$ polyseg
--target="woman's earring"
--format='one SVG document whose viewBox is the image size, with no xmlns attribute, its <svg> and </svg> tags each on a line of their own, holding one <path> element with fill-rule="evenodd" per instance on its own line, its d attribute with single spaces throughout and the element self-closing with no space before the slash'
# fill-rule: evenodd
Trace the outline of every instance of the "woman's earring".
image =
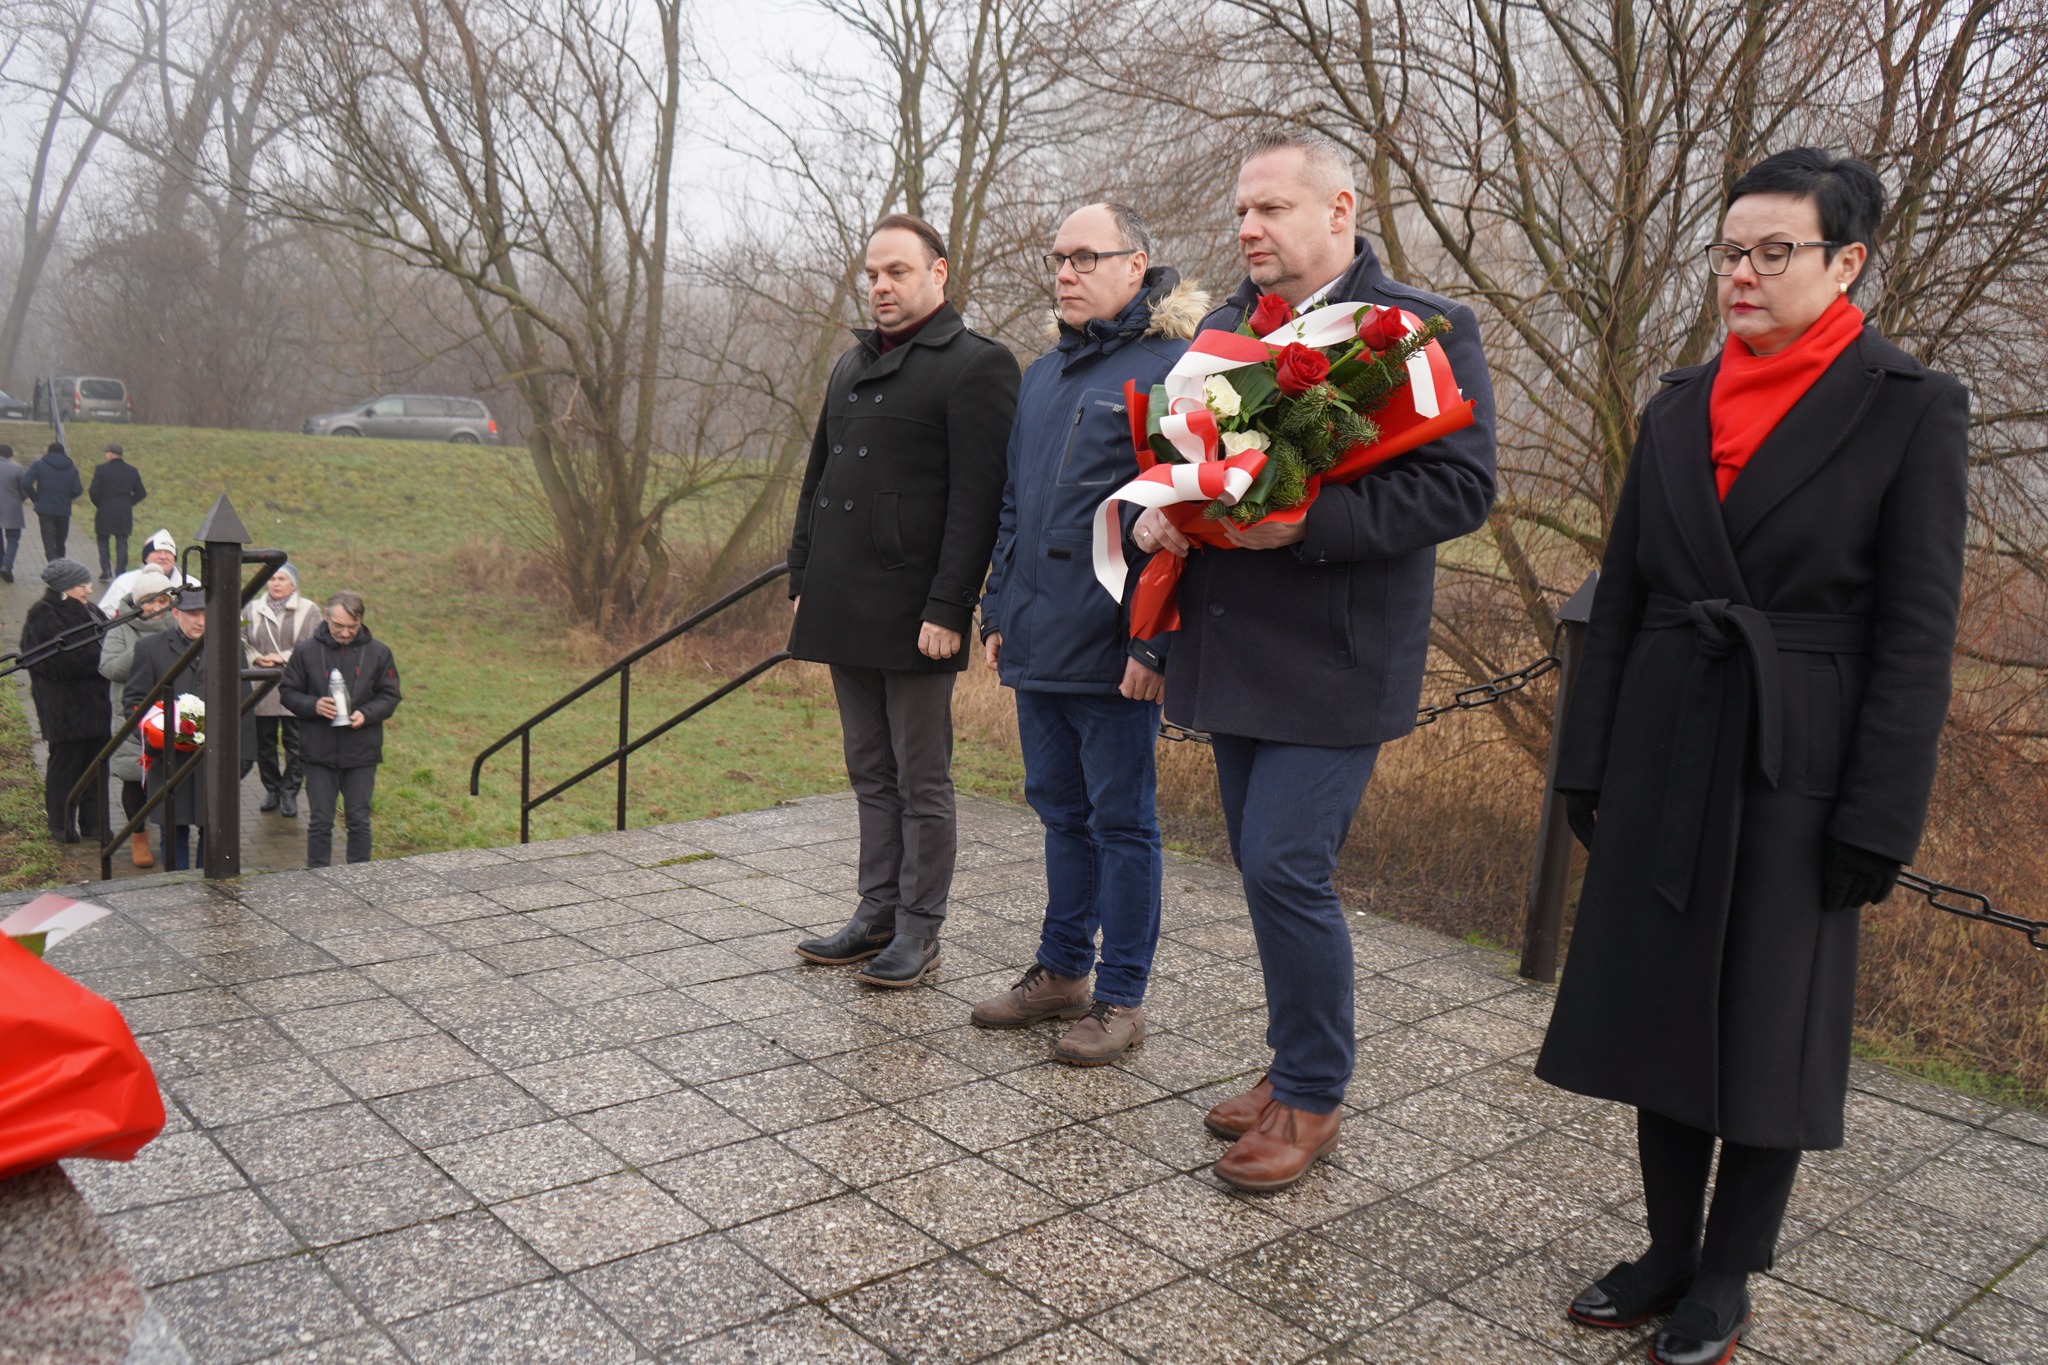
<svg viewBox="0 0 2048 1365">
<path fill-rule="evenodd" d="M 1845 296 L 1850 286 L 1845 281 L 1838 284 L 1838 293 Z"/>
</svg>

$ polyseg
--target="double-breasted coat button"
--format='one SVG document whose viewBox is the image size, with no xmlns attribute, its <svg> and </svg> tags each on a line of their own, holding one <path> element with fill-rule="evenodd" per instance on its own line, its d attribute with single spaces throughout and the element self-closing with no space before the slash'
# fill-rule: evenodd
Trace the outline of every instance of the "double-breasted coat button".
<svg viewBox="0 0 2048 1365">
<path fill-rule="evenodd" d="M 859 397 L 857 393 L 849 393 L 848 398 L 850 402 L 859 402 Z"/>
<path fill-rule="evenodd" d="M 850 512 L 854 507 L 854 501 L 850 499 L 844 501 L 843 505 L 843 509 Z"/>
<path fill-rule="evenodd" d="M 822 495 L 818 499 L 818 504 L 821 508 L 827 506 L 829 502 L 829 497 Z"/>
<path fill-rule="evenodd" d="M 884 395 L 880 393 L 874 394 L 873 401 L 878 403 L 882 400 Z"/>
<path fill-rule="evenodd" d="M 868 455 L 869 451 L 867 447 L 860 447 L 857 451 L 857 455 L 860 457 L 865 457 Z"/>
<path fill-rule="evenodd" d="M 1209 608 L 1209 613 L 1214 617 L 1222 617 L 1225 613 L 1225 607 L 1221 604 L 1211 604 Z"/>
<path fill-rule="evenodd" d="M 839 444 L 835 444 L 832 448 L 832 453 L 837 454 L 841 453 L 843 449 L 843 445 Z"/>
</svg>

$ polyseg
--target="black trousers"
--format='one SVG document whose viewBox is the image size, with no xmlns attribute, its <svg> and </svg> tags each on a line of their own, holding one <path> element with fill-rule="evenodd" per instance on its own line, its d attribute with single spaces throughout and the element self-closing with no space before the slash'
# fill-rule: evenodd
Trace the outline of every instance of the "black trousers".
<svg viewBox="0 0 2048 1365">
<path fill-rule="evenodd" d="M 256 720 L 257 744 L 255 763 L 265 790 L 271 793 L 297 793 L 304 785 L 304 770 L 300 750 L 300 721 L 295 717 L 257 715 Z"/>
<path fill-rule="evenodd" d="M 49 756 L 46 768 L 46 817 L 52 834 L 61 838 L 73 831 L 74 810 L 79 830 L 88 833 L 97 833 L 98 802 L 90 787 L 74 808 L 67 800 L 68 792 L 91 765 L 91 761 L 106 741 L 103 737 L 49 743 Z"/>
<path fill-rule="evenodd" d="M 306 764 L 304 770 L 308 802 L 307 867 L 312 868 L 331 866 L 332 840 L 337 798 L 342 802 L 346 827 L 346 860 L 350 863 L 367 862 L 371 855 L 371 813 L 376 764 L 340 769 L 318 764 Z"/>
<path fill-rule="evenodd" d="M 53 562 L 57 559 L 65 557 L 71 518 L 67 515 L 56 516 L 40 513 L 37 514 L 42 537 L 46 562 Z"/>
<path fill-rule="evenodd" d="M 129 533 L 115 534 L 97 534 L 96 539 L 102 576 L 106 577 L 127 571 L 128 559 Z M 116 553 L 110 556 L 110 541 Z"/>
<path fill-rule="evenodd" d="M 1702 1210 L 1717 1139 L 1711 1134 L 1646 1110 L 1638 1110 L 1638 1136 L 1651 1244 L 1682 1249 L 1700 1248 L 1700 1266 L 1707 1271 L 1746 1273 L 1770 1270 L 1801 1154 L 1797 1149 L 1762 1148 L 1721 1142 L 1720 1165 L 1702 1234 Z"/>
<path fill-rule="evenodd" d="M 895 931 L 923 938 L 936 937 L 945 918 L 956 855 L 956 807 L 950 768 L 952 745 L 951 699 L 957 673 L 884 670 L 833 665 L 831 671 L 842 724 L 843 747 L 849 781 L 857 800 L 860 841 L 858 888 L 862 898 L 857 917 L 867 926 L 893 925 Z"/>
</svg>

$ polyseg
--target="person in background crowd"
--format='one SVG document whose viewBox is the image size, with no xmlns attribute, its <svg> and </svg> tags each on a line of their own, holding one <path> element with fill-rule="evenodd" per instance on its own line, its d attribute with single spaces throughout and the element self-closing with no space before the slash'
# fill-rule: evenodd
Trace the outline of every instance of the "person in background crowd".
<svg viewBox="0 0 2048 1365">
<path fill-rule="evenodd" d="M 802 486 L 788 559 L 796 618 L 788 648 L 795 657 L 831 665 L 847 770 L 860 812 L 859 909 L 835 935 L 799 941 L 797 954 L 808 961 L 836 966 L 872 959 L 856 979 L 887 989 L 914 987 L 935 971 L 956 856 L 956 812 L 951 774 L 952 694 L 996 531 L 1004 473 L 1004 452 L 1019 383 L 1018 363 L 1003 345 L 970 332 L 944 296 L 948 270 L 943 238 L 923 219 L 895 213 L 878 220 L 864 258 L 875 331 L 859 331 L 831 375 Z"/>
<path fill-rule="evenodd" d="M 1022 1028 L 1053 1019 L 1078 1019 L 1055 1046 L 1054 1058 L 1073 1065 L 1104 1065 L 1145 1039 L 1143 1002 L 1160 928 L 1162 859 L 1155 807 L 1155 756 L 1166 642 L 1131 640 L 1118 604 L 1096 582 L 1087 544 L 1103 494 L 1139 474 L 1122 392 L 1126 380 L 1147 393 L 1179 360 L 1211 300 L 1168 268 L 1150 266 L 1150 239 L 1135 210 L 1120 204 L 1095 204 L 1072 213 L 1058 229 L 1047 263 L 1054 278 L 1056 345 L 1024 372 L 1008 448 L 1007 479 L 992 567 L 981 608 L 985 660 L 1015 692 L 1028 800 L 1044 824 L 1047 902 L 1036 959 L 1012 989 L 976 1004 L 970 1018 L 982 1028 Z"/>
<path fill-rule="evenodd" d="M 172 627 L 139 640 L 132 652 L 132 665 L 122 693 L 126 712 L 153 701 L 156 688 L 188 645 L 206 635 L 205 598 L 199 587 L 189 585 L 178 591 L 171 610 Z M 203 861 L 205 813 L 203 795 L 207 764 L 206 745 L 199 746 L 197 768 L 152 813 L 152 821 L 163 827 L 160 855 L 167 871 L 191 867 L 195 856 Z M 147 747 L 145 793 L 153 796 L 190 755 L 177 749 L 174 742 L 161 748 Z M 206 652 L 201 649 L 173 684 L 175 695 L 206 696 Z M 253 752 L 255 743 L 253 716 L 241 716 L 243 753 Z M 208 715 L 205 727 L 213 733 L 234 719 Z M 195 852 L 190 834 L 195 827 L 202 837 Z M 238 691 L 245 699 L 252 688 L 243 680 Z"/>
<path fill-rule="evenodd" d="M 244 610 L 244 641 L 254 668 L 284 668 L 297 646 L 311 638 L 322 622 L 321 608 L 299 594 L 298 570 L 287 562 L 271 578 L 264 593 L 252 600 Z M 279 689 L 274 688 L 256 703 L 257 746 L 255 760 L 266 792 L 261 811 L 278 810 L 288 819 L 298 815 L 297 797 L 304 781 L 299 722 L 285 706 Z"/>
<path fill-rule="evenodd" d="M 139 471 L 125 461 L 122 444 L 111 442 L 105 446 L 103 462 L 95 469 L 87 494 L 95 509 L 95 534 L 101 569 L 100 580 L 109 581 L 117 572 L 126 574 L 128 566 L 128 545 L 133 529 L 133 508 L 148 497 Z"/>
<path fill-rule="evenodd" d="M 46 659 L 30 665 L 31 689 L 39 726 L 48 749 L 45 793 L 47 822 L 52 837 L 65 843 L 77 843 L 81 834 L 97 835 L 99 802 L 91 792 L 73 806 L 67 796 L 110 735 L 107 706 L 97 681 L 98 635 L 84 632 Z M 41 571 L 46 593 L 26 613 L 19 645 L 23 653 L 50 642 L 68 630 L 101 622 L 106 618 L 90 600 L 92 574 L 84 565 L 59 557 Z"/>
<path fill-rule="evenodd" d="M 1210 1109 L 1206 1126 L 1235 1143 L 1212 1168 L 1220 1179 L 1244 1189 L 1274 1189 L 1293 1182 L 1338 1144 L 1344 1096 L 1356 1062 L 1353 956 L 1349 925 L 1332 883 L 1337 860 L 1383 744 L 1414 730 L 1429 647 L 1437 546 L 1484 526 L 1495 492 L 1494 409 L 1489 375 L 1473 310 L 1391 279 L 1355 226 L 1358 193 L 1350 157 L 1316 132 L 1286 127 L 1254 139 L 1241 167 L 1234 195 L 1247 278 L 1203 326 L 1233 331 L 1269 296 L 1297 311 L 1314 303 L 1383 305 L 1449 320 L 1442 348 L 1465 395 L 1475 403 L 1475 422 L 1345 484 L 1325 488 L 1299 521 L 1269 521 L 1233 534 L 1234 548 L 1189 554 L 1189 542 L 1157 508 L 1141 513 L 1129 537 L 1142 553 L 1160 549 L 1186 557 L 1179 604 L 1182 625 L 1167 673 L 1165 715 L 1173 723 L 1210 732 L 1230 845 L 1242 878 L 1263 970 L 1273 1062 L 1257 1086 Z"/>
<path fill-rule="evenodd" d="M 125 723 L 128 714 L 122 705 L 124 685 L 132 668 L 135 648 L 144 638 L 161 633 L 171 626 L 170 611 L 174 595 L 169 579 L 152 567 L 130 576 L 133 584 L 112 615 L 119 621 L 108 629 L 100 647 L 99 672 L 111 685 L 116 724 Z M 146 799 L 141 764 L 143 740 L 138 730 L 130 733 L 109 761 L 110 774 L 121 782 L 123 821 L 132 820 Z M 131 837 L 130 860 L 137 869 L 155 866 L 146 830 L 137 830 Z"/>
<path fill-rule="evenodd" d="M 1800 147 L 1764 159 L 1732 182 L 1717 240 L 1703 249 L 1727 339 L 1718 358 L 1670 372 L 1644 409 L 1609 537 L 1553 779 L 1589 857 L 1570 950 L 1535 1075 L 1566 1090 L 1635 1107 L 1648 1248 L 1579 1293 L 1567 1313 L 1586 1326 L 1625 1329 L 1670 1311 L 1647 1350 L 1656 1365 L 1718 1365 L 1731 1357 L 1750 1317 L 1749 1275 L 1769 1269 L 1803 1152 L 1843 1146 L 1862 906 L 1884 899 L 1921 839 L 1951 691 L 1969 519 L 1969 392 L 1881 337 L 1851 300 L 1886 212 L 1884 184 L 1866 162 Z"/>
<path fill-rule="evenodd" d="M 100 600 L 101 609 L 111 615 L 116 612 L 121 601 L 131 594 L 136 579 L 146 570 L 153 570 L 168 579 L 173 588 L 201 586 L 197 578 L 187 578 L 179 567 L 176 542 L 167 529 L 160 528 L 144 541 L 141 567 L 116 576 Z"/>
<path fill-rule="evenodd" d="M 12 445 L 0 443 L 0 581 L 13 583 L 13 569 L 25 523 L 24 508 L 25 497 L 22 485 L 27 471 L 16 462 Z"/>
<path fill-rule="evenodd" d="M 300 719 L 300 743 L 308 799 L 307 866 L 329 866 L 337 796 L 343 804 L 347 830 L 346 855 L 348 863 L 369 861 L 372 845 L 371 820 L 375 774 L 382 757 L 384 724 L 403 700 L 392 651 L 374 638 L 364 624 L 365 602 L 357 593 L 343 591 L 327 599 L 324 621 L 292 652 L 278 689 L 287 710 Z M 342 726 L 334 723 L 341 714 L 330 692 L 330 675 L 338 670 L 351 707 Z"/>
<path fill-rule="evenodd" d="M 84 494 L 84 486 L 77 469 L 61 442 L 51 442 L 43 456 L 28 468 L 22 482 L 23 494 L 32 502 L 38 515 L 46 563 L 65 558 L 73 503 Z"/>
</svg>

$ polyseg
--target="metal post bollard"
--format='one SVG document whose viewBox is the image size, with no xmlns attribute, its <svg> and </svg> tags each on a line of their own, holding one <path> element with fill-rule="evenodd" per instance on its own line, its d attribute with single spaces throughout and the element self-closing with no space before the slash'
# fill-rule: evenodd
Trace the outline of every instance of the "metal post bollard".
<svg viewBox="0 0 2048 1365">
<path fill-rule="evenodd" d="M 1574 839 L 1566 819 L 1563 799 L 1554 788 L 1561 755 L 1561 734 L 1583 645 L 1598 577 L 1597 572 L 1590 575 L 1559 611 L 1559 636 L 1554 650 L 1562 664 L 1544 779 L 1544 798 L 1526 913 L 1520 976 L 1545 983 L 1555 982 L 1566 895 Z"/>
<path fill-rule="evenodd" d="M 205 665 L 206 747 L 205 781 L 202 796 L 205 824 L 204 876 L 210 880 L 240 876 L 241 690 L 244 654 L 241 626 L 241 568 L 249 534 L 224 493 L 203 520 L 196 537 L 203 545 L 206 633 L 203 648 Z"/>
</svg>

